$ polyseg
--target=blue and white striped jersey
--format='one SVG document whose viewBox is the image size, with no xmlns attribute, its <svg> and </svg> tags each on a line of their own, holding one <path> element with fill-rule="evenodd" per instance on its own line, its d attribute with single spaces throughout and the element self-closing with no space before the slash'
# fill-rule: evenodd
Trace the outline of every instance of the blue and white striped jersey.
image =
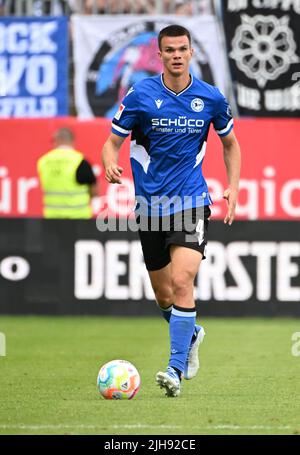
<svg viewBox="0 0 300 455">
<path fill-rule="evenodd" d="M 154 207 L 161 206 L 167 207 L 171 213 L 212 203 L 205 180 L 202 173 L 202 167 L 210 124 L 212 123 L 217 133 L 221 136 L 226 136 L 233 129 L 233 120 L 228 102 L 217 88 L 191 76 L 190 84 L 184 90 L 177 94 L 165 86 L 162 75 L 144 79 L 130 88 L 112 122 L 112 132 L 117 135 L 125 137 L 131 133 L 130 155 L 137 200 L 147 202 L 148 212 L 153 213 Z"/>
</svg>

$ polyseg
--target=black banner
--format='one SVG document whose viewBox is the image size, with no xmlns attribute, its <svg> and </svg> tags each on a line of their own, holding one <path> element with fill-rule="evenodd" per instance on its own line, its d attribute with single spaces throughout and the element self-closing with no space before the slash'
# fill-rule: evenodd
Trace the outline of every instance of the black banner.
<svg viewBox="0 0 300 455">
<path fill-rule="evenodd" d="M 0 224 L 0 314 L 90 314 L 113 315 L 159 315 L 144 262 L 137 234 L 129 231 L 117 232 L 98 232 L 95 220 L 1 219 Z M 237 221 L 230 227 L 224 225 L 222 221 L 212 221 L 209 228 L 209 240 L 206 255 L 195 283 L 195 296 L 199 313 L 214 316 L 236 316 L 257 315 L 270 316 L 283 315 L 300 316 L 300 250 L 299 227 L 298 222 L 280 221 Z"/>
<path fill-rule="evenodd" d="M 237 110 L 240 115 L 263 117 L 300 117 L 300 7 L 298 1 L 279 1 L 275 2 L 251 0 L 225 0 L 220 2 L 227 46 L 227 55 L 232 79 Z"/>
<path fill-rule="evenodd" d="M 111 452 L 124 454 L 131 453 L 140 454 L 153 453 L 158 454 L 169 453 L 172 449 L 179 453 L 185 453 L 196 454 L 208 451 L 218 450 L 223 451 L 228 450 L 231 454 L 240 453 L 244 450 L 245 444 L 252 450 L 259 448 L 263 450 L 277 449 L 299 451 L 299 439 L 291 435 L 235 435 L 173 435 L 166 434 L 158 436 L 156 435 L 79 435 L 66 437 L 65 435 L 9 435 L 1 436 L 1 448 L 9 450 L 29 450 L 31 454 L 40 453 L 46 445 L 52 450 L 67 449 L 76 450 L 81 445 L 83 450 L 96 450 L 105 452 Z"/>
</svg>

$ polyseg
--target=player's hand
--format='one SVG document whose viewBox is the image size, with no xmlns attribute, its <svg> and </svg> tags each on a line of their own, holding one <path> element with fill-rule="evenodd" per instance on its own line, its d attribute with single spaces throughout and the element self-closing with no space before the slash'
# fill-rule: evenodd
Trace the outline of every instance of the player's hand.
<svg viewBox="0 0 300 455">
<path fill-rule="evenodd" d="M 231 188 L 228 188 L 224 191 L 223 198 L 227 200 L 228 204 L 227 213 L 224 219 L 224 223 L 227 224 L 231 225 L 235 217 L 235 211 L 237 200 L 238 191 Z"/>
<path fill-rule="evenodd" d="M 105 179 L 110 183 L 114 183 L 121 184 L 121 175 L 124 169 L 117 164 L 112 164 L 108 166 L 105 171 Z"/>
</svg>

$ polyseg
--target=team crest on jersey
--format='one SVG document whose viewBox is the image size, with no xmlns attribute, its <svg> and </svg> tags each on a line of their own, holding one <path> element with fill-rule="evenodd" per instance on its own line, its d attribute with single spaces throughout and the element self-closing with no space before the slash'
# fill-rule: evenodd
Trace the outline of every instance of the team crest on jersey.
<svg viewBox="0 0 300 455">
<path fill-rule="evenodd" d="M 191 103 L 191 108 L 196 112 L 201 112 L 204 108 L 204 103 L 202 99 L 200 98 L 194 98 Z"/>
<path fill-rule="evenodd" d="M 122 104 L 121 104 L 117 112 L 114 117 L 116 120 L 120 120 L 120 118 L 125 108 L 126 107 Z"/>
</svg>

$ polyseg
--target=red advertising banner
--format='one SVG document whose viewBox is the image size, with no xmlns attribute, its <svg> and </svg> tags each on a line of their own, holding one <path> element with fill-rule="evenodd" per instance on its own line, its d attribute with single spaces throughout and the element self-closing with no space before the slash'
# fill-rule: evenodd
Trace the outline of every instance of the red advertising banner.
<svg viewBox="0 0 300 455">
<path fill-rule="evenodd" d="M 0 120 L 0 217 L 42 217 L 42 200 L 36 168 L 37 159 L 52 148 L 52 135 L 58 127 L 67 126 L 73 129 L 76 139 L 76 148 L 81 151 L 90 162 L 99 178 L 100 197 L 95 199 L 93 203 L 95 216 L 106 207 L 111 215 L 118 213 L 122 216 L 129 216 L 134 205 L 134 191 L 129 158 L 129 138 L 124 144 L 120 154 L 120 164 L 124 169 L 122 185 L 108 185 L 104 178 L 100 157 L 102 147 L 110 131 L 110 121 L 103 119 L 97 119 L 85 121 L 74 118 L 59 118 L 55 119 L 22 119 Z M 241 145 L 242 155 L 242 170 L 237 218 L 253 220 L 260 219 L 277 219 L 300 220 L 300 119 L 241 119 L 235 121 L 235 132 Z M 215 218 L 225 217 L 226 203 L 221 197 L 226 186 L 226 175 L 222 153 L 222 145 L 217 135 L 211 130 L 203 169 L 214 201 L 213 214 Z"/>
</svg>

